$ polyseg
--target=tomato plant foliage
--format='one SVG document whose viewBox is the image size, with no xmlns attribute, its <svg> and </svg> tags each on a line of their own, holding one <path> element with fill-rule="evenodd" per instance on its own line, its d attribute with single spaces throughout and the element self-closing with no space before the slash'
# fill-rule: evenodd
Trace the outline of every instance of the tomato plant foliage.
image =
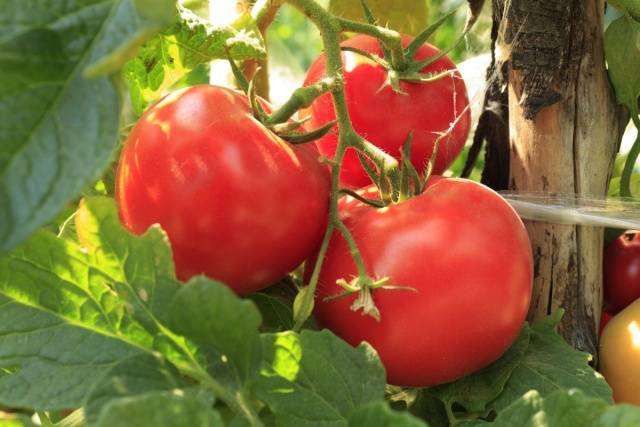
<svg viewBox="0 0 640 427">
<path fill-rule="evenodd" d="M 55 215 L 65 202 L 97 177 L 106 166 L 115 147 L 119 130 L 121 104 L 115 81 L 104 75 L 90 79 L 84 77 L 89 70 L 95 75 L 112 69 L 116 62 L 125 60 L 124 54 L 151 34 L 171 22 L 175 15 L 172 1 L 161 1 L 157 8 L 150 4 L 125 0 L 50 2 L 28 2 L 7 0 L 1 3 L 3 22 L 0 37 L 0 93 L 0 207 L 0 252 L 5 252 Z"/>
<path fill-rule="evenodd" d="M 234 28 L 218 29 L 206 28 L 190 14 L 184 13 L 176 24 L 175 0 L 164 0 L 159 2 L 124 0 L 95 1 L 83 0 L 56 2 L 5 0 L 0 4 L 4 23 L 0 35 L 0 93 L 0 238 L 0 252 L 6 252 L 39 226 L 52 219 L 67 201 L 100 176 L 116 148 L 120 130 L 122 101 L 117 78 L 108 74 L 117 70 L 136 53 L 136 48 L 146 40 L 152 38 L 135 60 L 125 67 L 128 75 L 134 75 L 132 87 L 135 107 L 142 110 L 145 100 L 142 90 L 158 90 L 165 80 L 165 70 L 175 68 L 177 63 L 184 67 L 225 55 L 225 48 L 239 57 L 264 55 L 261 43 L 248 30 L 240 34 Z"/>
<path fill-rule="evenodd" d="M 99 196 L 85 201 L 76 215 L 77 235 L 63 239 L 44 231 L 35 235 L 0 261 L 0 344 L 3 373 L 0 377 L 0 402 L 5 405 L 47 410 L 84 406 L 87 425 L 145 425 L 143 420 L 153 420 L 161 414 L 174 420 L 172 425 L 224 425 L 234 418 L 222 408 L 254 407 L 258 399 L 267 405 L 257 416 L 274 418 L 278 425 L 312 426 L 316 425 L 357 426 L 364 420 L 374 419 L 381 425 L 427 425 L 422 421 L 390 410 L 385 402 L 385 371 L 374 349 L 363 343 L 355 349 L 327 331 L 261 332 L 261 322 L 271 313 L 261 313 L 252 301 L 235 296 L 225 285 L 198 276 L 183 286 L 176 280 L 167 238 L 157 226 L 138 238 L 131 235 L 120 225 L 113 200 Z M 574 351 L 553 331 L 559 316 L 529 327 L 525 326 L 515 344 L 501 359 L 478 373 L 449 384 L 417 391 L 434 396 L 456 416 L 517 411 L 525 394 L 535 389 L 540 399 L 576 388 L 604 407 L 610 403 L 610 391 L 600 376 L 588 366 L 588 355 Z"/>
<path fill-rule="evenodd" d="M 70 0 L 66 1 L 0 0 L 0 325 L 0 426 L 223 426 L 442 426 L 525 425 L 561 426 L 579 423 L 601 426 L 634 425 L 640 422 L 639 408 L 612 404 L 611 391 L 601 376 L 589 366 L 590 356 L 572 349 L 555 331 L 561 312 L 534 324 L 523 324 L 514 343 L 498 360 L 471 375 L 429 388 L 389 387 L 387 372 L 375 349 L 366 342 L 348 343 L 309 321 L 300 329 L 292 321 L 295 306 L 287 296 L 293 286 L 285 280 L 272 289 L 241 298 L 225 284 L 197 274 L 184 284 L 177 279 L 169 237 L 157 224 L 135 237 L 122 226 L 109 184 L 114 175 L 111 164 L 134 116 L 140 115 L 173 84 L 196 66 L 217 58 L 264 59 L 265 47 L 253 17 L 246 13 L 229 26 L 216 27 L 171 0 Z M 615 2 L 626 13 L 608 30 L 607 53 L 619 100 L 632 108 L 638 96 L 637 80 L 628 77 L 624 55 L 634 60 L 638 42 L 623 55 L 614 47 L 619 39 L 637 40 L 637 9 L 632 1 Z M 64 208 L 74 213 L 66 222 L 54 219 Z M 482 1 L 470 1 L 475 13 L 481 9 Z M 290 1 L 297 6 L 316 2 Z M 420 324 L 411 333 L 421 334 Z"/>
</svg>

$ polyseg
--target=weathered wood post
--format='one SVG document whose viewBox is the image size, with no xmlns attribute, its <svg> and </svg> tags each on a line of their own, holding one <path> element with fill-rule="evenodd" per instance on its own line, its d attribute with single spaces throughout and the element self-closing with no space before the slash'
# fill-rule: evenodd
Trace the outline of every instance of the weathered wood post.
<svg viewBox="0 0 640 427">
<path fill-rule="evenodd" d="M 539 191 L 570 193 L 604 197 L 623 128 L 622 113 L 616 105 L 606 72 L 603 51 L 603 30 L 604 0 L 494 0 L 494 63 L 492 69 L 495 85 L 489 85 L 488 100 L 503 106 L 492 111 L 494 126 L 485 124 L 480 136 L 489 139 L 487 168 L 483 178 L 491 185 L 521 191 Z M 535 222 L 527 222 L 535 259 L 534 294 L 528 318 L 537 319 L 561 307 L 565 309 L 565 314 L 559 332 L 576 348 L 596 354 L 598 325 L 602 298 L 601 264 L 602 254 L 602 229 Z"/>
</svg>

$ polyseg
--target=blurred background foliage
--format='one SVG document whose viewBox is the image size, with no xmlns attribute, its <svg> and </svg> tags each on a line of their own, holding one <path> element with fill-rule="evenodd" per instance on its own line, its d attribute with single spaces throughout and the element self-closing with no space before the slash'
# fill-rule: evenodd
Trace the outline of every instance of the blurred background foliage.
<svg viewBox="0 0 640 427">
<path fill-rule="evenodd" d="M 294 8 L 285 4 L 278 12 L 266 35 L 268 44 L 270 75 L 274 89 L 288 92 L 285 94 L 273 93 L 275 100 L 285 98 L 291 90 L 301 83 L 310 64 L 321 52 L 322 47 L 318 30 Z M 459 39 L 466 17 L 467 9 L 463 0 L 371 0 L 367 2 L 381 24 L 400 31 L 414 34 L 457 6 L 458 12 L 448 19 L 432 37 L 430 42 L 441 49 L 454 45 Z M 456 46 L 449 55 L 454 62 L 458 63 L 489 50 L 491 25 L 490 2 L 486 2 L 482 15 L 472 31 L 466 36 L 464 41 Z M 360 0 L 321 0 L 320 3 L 334 12 L 351 19 L 364 20 Z M 185 78 L 184 84 L 204 83 L 208 81 L 208 72 L 205 66 L 198 68 Z M 182 3 L 204 17 L 209 13 L 207 0 L 186 0 Z M 215 6 L 216 0 L 211 0 Z"/>
<path fill-rule="evenodd" d="M 297 82 L 301 82 L 309 65 L 321 52 L 320 36 L 316 28 L 305 19 L 300 12 L 286 4 L 278 13 L 267 34 L 269 52 L 270 70 L 273 78 L 278 79 L 280 74 L 288 74 L 291 79 Z M 456 14 L 449 18 L 430 40 L 431 43 L 442 49 L 456 44 L 464 26 L 467 10 L 462 0 L 370 0 L 368 2 L 379 23 L 407 33 L 416 33 L 443 15 L 460 5 Z M 459 63 L 480 53 L 489 51 L 491 22 L 490 2 L 486 2 L 482 15 L 474 28 L 462 43 L 458 44 L 449 55 L 454 62 Z M 323 2 L 334 12 L 349 18 L 364 20 L 359 0 L 332 0 Z M 280 94 L 274 93 L 274 99 L 278 99 Z M 278 87 L 277 81 L 274 87 Z"/>
<path fill-rule="evenodd" d="M 457 12 L 446 20 L 429 41 L 440 49 L 456 46 L 448 55 L 457 64 L 490 50 L 491 10 L 490 2 L 486 2 L 481 15 L 471 32 L 458 44 L 467 16 L 466 0 L 368 0 L 367 2 L 380 24 L 408 34 L 416 34 L 443 15 L 457 7 Z M 302 84 L 307 69 L 322 50 L 320 35 L 316 27 L 296 9 L 286 4 L 281 7 L 267 31 L 266 38 L 268 50 L 270 93 L 272 103 L 279 104 L 285 101 L 294 89 Z M 318 0 L 322 5 L 335 13 L 350 19 L 365 20 L 361 5 L 361 0 Z M 178 83 L 179 87 L 209 82 L 209 66 L 202 65 L 197 67 Z M 209 16 L 209 0 L 183 0 L 183 4 L 205 18 Z M 458 176 L 463 169 L 467 147 L 450 168 L 448 175 Z M 484 161 L 481 155 L 470 178 L 479 180 Z M 473 71 L 480 76 L 478 84 L 483 84 L 485 63 L 474 64 L 470 66 L 483 68 Z M 213 12 L 224 3 L 228 5 L 231 0 L 211 0 Z M 251 7 L 251 1 L 244 0 L 247 7 Z"/>
</svg>

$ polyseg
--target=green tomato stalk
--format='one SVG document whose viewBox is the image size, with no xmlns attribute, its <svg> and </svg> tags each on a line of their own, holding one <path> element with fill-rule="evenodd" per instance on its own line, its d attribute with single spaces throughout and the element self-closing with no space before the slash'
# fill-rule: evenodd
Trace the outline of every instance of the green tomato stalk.
<svg viewBox="0 0 640 427">
<path fill-rule="evenodd" d="M 347 148 L 355 149 L 364 168 L 380 190 L 382 204 L 401 202 L 414 194 L 419 194 L 425 187 L 435 155 L 431 160 L 422 179 L 409 160 L 408 152 L 411 139 L 409 134 L 402 167 L 395 158 L 363 138 L 353 128 L 348 112 L 344 90 L 344 76 L 342 68 L 340 34 L 348 31 L 372 36 L 379 40 L 385 58 L 371 58 L 388 70 L 387 82 L 397 93 L 402 93 L 399 82 L 403 80 L 420 83 L 427 83 L 449 75 L 449 71 L 435 75 L 421 74 L 422 69 L 440 58 L 461 42 L 472 26 L 477 15 L 472 13 L 457 43 L 434 57 L 421 61 L 413 59 L 417 50 L 445 21 L 455 10 L 444 16 L 422 31 L 405 49 L 402 45 L 402 37 L 400 33 L 377 25 L 374 17 L 364 1 L 363 7 L 368 23 L 355 22 L 335 16 L 324 9 L 314 0 L 286 0 L 309 18 L 320 30 L 326 59 L 325 80 L 320 82 L 320 87 L 298 90 L 272 121 L 280 121 L 291 116 L 296 107 L 311 105 L 314 99 L 327 91 L 331 93 L 338 129 L 338 143 L 334 157 L 331 161 L 331 195 L 328 226 L 319 251 L 309 283 L 301 289 L 294 303 L 294 330 L 299 330 L 313 310 L 314 298 L 320 272 L 333 232 L 338 230 L 347 243 L 359 275 L 349 282 L 339 283 L 347 293 L 359 293 L 352 309 L 361 309 L 379 320 L 379 313 L 371 296 L 371 290 L 382 287 L 386 289 L 403 288 L 386 285 L 387 278 L 373 278 L 369 276 L 361 254 L 352 234 L 338 216 L 338 199 L 342 193 L 355 194 L 339 187 L 339 180 L 342 162 Z M 378 170 L 369 166 L 367 160 L 371 160 Z M 437 149 L 439 139 L 434 146 L 434 156 Z"/>
<path fill-rule="evenodd" d="M 638 110 L 637 106 L 631 105 L 630 111 L 632 120 L 635 126 L 638 131 L 638 135 L 626 159 L 620 182 L 620 196 L 625 197 L 633 197 L 630 186 L 631 182 L 631 176 L 632 176 L 635 164 L 640 153 L 640 113 Z"/>
<path fill-rule="evenodd" d="M 382 175 L 399 177 L 399 165 L 396 159 L 358 135 L 352 125 L 348 112 L 344 90 L 344 79 L 342 69 L 340 41 L 340 34 L 345 31 L 351 31 L 369 34 L 380 39 L 391 52 L 392 61 L 399 67 L 403 67 L 404 56 L 399 33 L 373 25 L 357 23 L 336 17 L 325 10 L 315 0 L 288 0 L 288 2 L 299 9 L 320 29 L 326 58 L 326 77 L 333 81 L 330 90 L 335 110 L 339 134 L 336 152 L 332 162 L 331 175 L 331 195 L 328 226 L 321 245 L 311 278 L 307 286 L 296 298 L 294 318 L 294 330 L 299 330 L 313 309 L 315 292 L 321 268 L 333 231 L 338 230 L 346 240 L 358 271 L 358 276 L 352 284 L 360 289 L 362 293 L 368 293 L 376 281 L 369 276 L 360 252 L 351 233 L 341 220 L 338 211 L 338 199 L 340 195 L 339 180 L 342 162 L 347 148 L 352 147 L 364 154 L 374 162 Z M 367 312 L 375 312 L 375 307 L 366 307 Z M 372 298 L 367 300 L 373 305 Z"/>
<path fill-rule="evenodd" d="M 447 14 L 420 33 L 407 47 L 403 47 L 401 33 L 379 26 L 363 0 L 363 7 L 368 23 L 355 22 L 333 15 L 322 7 L 314 0 L 263 0 L 257 2 L 252 12 L 263 32 L 279 7 L 286 1 L 297 8 L 319 28 L 321 34 L 326 60 L 325 78 L 316 84 L 298 89 L 284 105 L 269 116 L 264 112 L 255 96 L 254 85 L 239 75 L 238 81 L 247 88 L 258 119 L 291 143 L 303 143 L 326 134 L 337 124 L 338 130 L 338 145 L 333 159 L 328 161 L 331 165 L 331 195 L 328 224 L 308 285 L 301 288 L 294 302 L 294 330 L 299 330 L 312 312 L 320 272 L 333 232 L 337 230 L 346 241 L 359 275 L 349 282 L 340 283 L 347 293 L 360 293 L 353 307 L 379 318 L 379 314 L 371 296 L 371 290 L 378 288 L 396 288 L 386 284 L 387 278 L 373 278 L 369 276 L 361 254 L 352 234 L 339 217 L 338 200 L 341 194 L 349 194 L 373 205 L 377 201 L 363 200 L 356 193 L 340 188 L 339 178 L 345 153 L 348 148 L 355 149 L 367 173 L 380 189 L 381 200 L 376 203 L 390 204 L 402 201 L 423 189 L 426 179 L 421 180 L 409 160 L 408 151 L 404 154 L 402 171 L 396 159 L 358 134 L 353 127 L 348 112 L 344 89 L 344 76 L 342 68 L 340 36 L 343 32 L 352 32 L 372 36 L 379 40 L 385 58 L 370 57 L 388 70 L 388 83 L 396 92 L 401 93 L 399 82 L 403 80 L 412 82 L 425 83 L 447 76 L 449 72 L 432 75 L 421 74 L 421 70 L 451 50 L 455 45 L 435 56 L 422 61 L 414 60 L 415 52 L 455 10 Z M 327 92 L 331 94 L 337 121 L 307 133 L 295 131 L 301 123 L 289 121 L 297 110 L 310 106 L 315 99 Z M 458 42 L 462 40 L 473 24 L 473 13 Z M 232 63 L 233 73 L 240 74 L 236 66 Z M 368 160 L 375 164 L 375 169 L 369 165 Z M 411 140 L 409 135 L 406 151 Z M 356 52 L 368 56 L 366 52 Z"/>
</svg>

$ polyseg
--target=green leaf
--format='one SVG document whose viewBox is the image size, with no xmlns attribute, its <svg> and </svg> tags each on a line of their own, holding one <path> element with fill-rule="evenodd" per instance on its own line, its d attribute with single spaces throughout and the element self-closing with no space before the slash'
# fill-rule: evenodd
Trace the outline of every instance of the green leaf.
<svg viewBox="0 0 640 427">
<path fill-rule="evenodd" d="M 637 0 L 608 0 L 608 3 L 612 5 L 618 9 L 624 11 L 626 11 L 637 20 L 640 20 L 640 2 Z"/>
<path fill-rule="evenodd" d="M 11 373 L 0 377 L 0 404 L 12 407 L 28 407 L 40 410 L 64 409 L 81 405 L 87 392 L 98 378 L 120 360 L 140 352 L 135 346 L 111 337 L 106 332 L 90 329 L 90 324 L 78 325 L 47 312 L 42 308 L 35 308 L 28 305 L 19 303 L 0 295 L 0 367 L 11 369 Z"/>
<path fill-rule="evenodd" d="M 392 410 L 384 401 L 377 401 L 357 408 L 351 415 L 349 419 L 349 426 L 356 427 L 366 426 L 367 427 L 427 427 L 428 424 L 406 412 L 400 412 Z"/>
<path fill-rule="evenodd" d="M 134 416 L 143 409 L 122 399 L 139 398 L 153 392 L 169 390 L 211 405 L 211 396 L 196 387 L 202 381 L 237 412 L 241 406 L 250 412 L 253 403 L 223 386 L 224 379 L 214 368 L 208 374 L 205 368 L 225 365 L 228 373 L 246 382 L 257 374 L 260 366 L 259 313 L 251 301 L 242 301 L 223 285 L 200 276 L 182 287 L 174 277 L 167 237 L 155 226 L 140 237 L 129 234 L 119 224 L 114 201 L 103 196 L 84 201 L 75 216 L 78 239 L 63 239 L 42 231 L 0 261 L 0 405 L 41 409 L 58 409 L 83 406 L 90 391 L 89 416 L 95 418 L 100 406 L 109 407 L 114 399 Z M 176 330 L 186 333 L 187 337 L 178 336 L 168 327 L 176 321 Z M 185 374 L 196 391 L 183 384 Z M 178 417 L 182 402 L 173 406 Z M 112 413 L 105 417 L 111 421 Z"/>
<path fill-rule="evenodd" d="M 55 217 L 66 201 L 75 196 L 82 188 L 98 178 L 109 162 L 118 139 L 121 103 L 116 82 L 107 76 L 87 80 L 83 75 L 88 66 L 103 61 L 104 71 L 116 69 L 118 61 L 112 55 L 114 49 L 124 56 L 156 27 L 154 12 L 156 8 L 147 0 L 77 0 L 46 2 L 3 0 L 1 4 L 3 23 L 0 29 L 0 254 L 14 247 L 40 226 Z"/>
<path fill-rule="evenodd" d="M 507 382 L 516 368 L 521 364 L 528 349 L 531 337 L 531 328 L 525 324 L 515 342 L 500 359 L 487 367 L 471 375 L 449 384 L 428 388 L 427 392 L 441 400 L 452 412 L 455 403 L 470 412 L 479 413 L 486 413 L 488 404 L 502 393 Z"/>
<path fill-rule="evenodd" d="M 261 323 L 260 313 L 251 301 L 239 299 L 226 285 L 197 276 L 178 291 L 169 310 L 170 316 L 170 327 L 175 331 L 195 342 L 205 353 L 210 364 L 209 369 L 218 379 L 224 380 L 227 386 L 240 388 L 259 374 L 261 359 L 261 345 L 258 330 Z"/>
<path fill-rule="evenodd" d="M 534 390 L 527 393 L 498 415 L 494 422 L 490 423 L 482 420 L 470 420 L 456 424 L 456 427 L 510 427 L 514 426 L 523 427 L 571 427 L 578 426 L 601 427 L 635 427 L 640 425 L 640 408 L 632 405 L 608 405 L 605 401 L 587 396 L 578 389 L 558 390 L 543 398 L 538 391 Z"/>
<path fill-rule="evenodd" d="M 201 401 L 193 397 L 183 395 L 179 390 L 174 392 L 152 392 L 138 396 L 121 398 L 113 401 L 104 407 L 95 426 L 100 427 L 126 426 L 131 427 L 146 427 L 150 426 L 159 427 L 222 427 L 224 424 L 219 414 Z"/>
<path fill-rule="evenodd" d="M 93 388 L 85 404 L 85 419 L 89 425 L 96 422 L 103 407 L 116 398 L 140 395 L 150 392 L 167 391 L 184 388 L 185 384 L 176 368 L 158 355 L 140 354 L 125 359 L 112 367 Z"/>
<path fill-rule="evenodd" d="M 571 427 L 575 426 L 610 427 L 636 426 L 640 421 L 640 407 L 628 405 L 611 406 L 601 399 L 590 397 L 577 388 L 570 390 L 558 390 L 544 397 L 536 390 L 529 391 L 498 415 L 496 419 L 491 425 L 497 427 L 519 426 L 526 427 Z"/>
<path fill-rule="evenodd" d="M 315 331 L 304 330 L 299 335 L 294 332 L 285 332 L 277 334 L 266 334 L 262 336 L 264 362 L 256 392 L 257 396 L 269 405 L 275 416 L 279 427 L 318 426 L 328 427 L 348 425 L 348 421 L 354 410 L 366 404 L 383 398 L 385 378 L 384 368 L 372 347 L 365 343 L 354 349 L 327 330 Z"/>
<path fill-rule="evenodd" d="M 177 18 L 176 0 L 120 0 L 113 2 L 112 11 L 109 21 L 113 23 L 99 39 L 95 48 L 99 59 L 90 65 L 85 72 L 87 76 L 94 77 L 118 71 L 127 61 L 135 56 L 140 46 L 159 31 L 174 23 Z"/>
<path fill-rule="evenodd" d="M 137 347 L 142 343 L 151 342 L 151 337 L 138 325 L 125 321 L 125 308 L 114 296 L 107 282 L 98 269 L 88 264 L 86 256 L 80 248 L 45 232 L 39 232 L 20 247 L 0 260 L 0 367 L 17 368 L 9 374 L 0 377 L 0 402 L 13 407 L 32 407 L 38 409 L 60 409 L 80 406 L 84 395 L 98 377 L 115 363 L 140 351 Z M 124 339 L 115 338 L 120 334 Z"/>
<path fill-rule="evenodd" d="M 68 410 L 63 412 L 68 414 L 66 417 L 57 420 L 55 427 L 81 427 L 85 426 L 84 413 L 84 408 L 80 408 L 75 410 L 70 413 L 68 413 Z M 60 413 L 61 417 L 63 413 Z"/>
<path fill-rule="evenodd" d="M 524 427 L 538 427 L 585 426 L 590 425 L 597 416 L 604 411 L 608 405 L 605 401 L 595 398 L 588 397 L 578 390 L 558 390 L 544 397 L 536 390 L 531 390 L 525 394 L 502 412 L 500 412 L 492 425 L 498 427 L 518 425 Z"/>
<path fill-rule="evenodd" d="M 268 332 L 277 332 L 293 329 L 293 314 L 292 307 L 286 303 L 283 299 L 269 294 L 259 292 L 250 295 L 249 298 L 254 302 L 261 313 L 263 319 L 262 326 L 262 330 Z"/>
<path fill-rule="evenodd" d="M 555 329 L 562 315 L 560 310 L 553 315 L 532 325 L 532 333 L 530 343 L 524 356 L 518 366 L 514 369 L 501 394 L 491 405 L 499 412 L 530 390 L 537 390 L 543 398 L 556 390 L 582 389 L 586 396 L 602 399 L 607 402 L 612 402 L 611 390 L 602 377 L 587 364 L 591 358 L 589 354 L 577 351 L 568 345 Z"/>
<path fill-rule="evenodd" d="M 411 414 L 428 422 L 429 426 L 434 427 L 449 427 L 449 419 L 443 402 L 428 393 L 429 389 L 403 389 L 405 390 L 387 397 L 391 399 L 393 407 L 399 409 L 408 409 Z M 387 389 L 389 392 L 389 385 Z"/>
<path fill-rule="evenodd" d="M 167 325 L 169 321 L 169 309 L 176 292 L 183 287 L 176 280 L 170 245 L 166 234 L 157 226 L 152 227 L 139 237 L 134 237 L 122 227 L 114 201 L 107 197 L 93 197 L 82 201 L 75 217 L 76 230 L 83 249 L 92 265 L 99 266 L 101 272 L 109 277 L 111 286 L 126 303 L 128 312 L 148 330 L 154 334 L 158 332 L 159 324 Z"/>
<path fill-rule="evenodd" d="M 635 427 L 640 425 L 640 409 L 638 406 L 623 404 L 625 405 L 617 405 L 607 408 L 606 411 L 593 421 L 592 427 Z"/>
<path fill-rule="evenodd" d="M 640 60 L 640 23 L 625 15 L 612 22 L 607 28 L 604 35 L 604 46 L 609 75 L 615 90 L 618 102 L 626 106 L 632 111 L 637 111 L 637 101 L 640 94 Z"/>
<path fill-rule="evenodd" d="M 32 407 L 36 409 L 57 409 L 81 406 L 87 393 L 101 376 L 120 361 L 133 355 L 158 350 L 179 361 L 178 352 L 183 350 L 184 340 L 171 335 L 163 324 L 168 322 L 168 310 L 176 290 L 181 287 L 173 277 L 171 255 L 166 237 L 158 228 L 153 228 L 141 237 L 132 236 L 119 225 L 117 213 L 113 200 L 101 197 L 87 200 L 76 213 L 78 240 L 66 240 L 44 231 L 39 232 L 0 261 L 0 368 L 10 368 L 10 374 L 0 376 L 0 402 L 14 407 Z"/>
<path fill-rule="evenodd" d="M 428 0 L 396 0 L 392 2 L 385 0 L 367 0 L 367 4 L 373 13 L 379 24 L 409 35 L 416 35 L 427 25 L 429 16 Z M 331 0 L 329 8 L 330 12 L 342 17 L 352 20 L 367 22 L 362 5 L 361 0 Z"/>
<path fill-rule="evenodd" d="M 13 415 L 9 417 L 11 418 L 6 418 L 0 419 L 0 427 L 35 427 L 37 426 L 29 417 L 19 414 L 21 415 Z"/>
<path fill-rule="evenodd" d="M 180 61 L 186 68 L 191 69 L 201 63 L 210 61 L 214 59 L 225 59 L 229 56 L 236 60 L 240 60 L 266 57 L 266 52 L 262 38 L 253 20 L 249 14 L 242 14 L 232 26 L 220 27 L 214 27 L 207 21 L 200 18 L 185 8 L 181 10 L 181 22 L 163 34 L 174 37 L 180 53 Z"/>
<path fill-rule="evenodd" d="M 180 18 L 178 22 L 145 44 L 138 55 L 125 66 L 124 73 L 130 89 L 133 105 L 139 115 L 150 102 L 157 100 L 165 89 L 169 88 L 185 74 L 200 64 L 216 59 L 225 59 L 229 56 L 236 60 L 266 57 L 266 52 L 263 40 L 250 15 L 243 15 L 234 26 L 215 27 L 186 8 L 179 7 Z"/>
</svg>

